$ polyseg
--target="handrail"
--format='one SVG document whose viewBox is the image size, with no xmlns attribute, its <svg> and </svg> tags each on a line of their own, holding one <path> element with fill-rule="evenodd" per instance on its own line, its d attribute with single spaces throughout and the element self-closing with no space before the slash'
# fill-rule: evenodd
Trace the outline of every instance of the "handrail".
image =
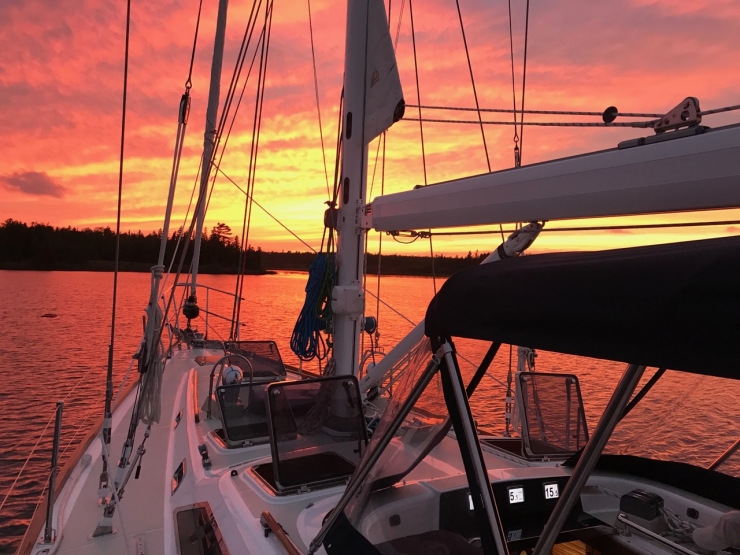
<svg viewBox="0 0 740 555">
<path fill-rule="evenodd" d="M 740 449 L 740 439 L 739 439 L 731 446 L 711 464 L 708 468 L 708 470 L 714 470 L 730 457 L 737 451 Z"/>
<path fill-rule="evenodd" d="M 295 544 L 282 527 L 274 518 L 269 511 L 266 510 L 261 513 L 260 520 L 263 527 L 265 527 L 265 532 L 267 535 L 267 528 L 273 532 L 278 540 L 289 555 L 304 555 L 300 548 Z"/>
<path fill-rule="evenodd" d="M 620 513 L 617 517 L 618 521 L 622 522 L 627 528 L 632 528 L 665 545 L 672 548 L 685 555 L 696 555 L 696 552 L 686 548 L 635 523 L 629 520 L 625 514 Z"/>
<path fill-rule="evenodd" d="M 200 311 L 204 313 L 227 321 L 231 321 L 233 319 L 226 317 L 222 316 L 216 313 L 201 308 Z M 245 327 L 247 325 L 243 322 L 239 322 L 240 326 Z"/>
<path fill-rule="evenodd" d="M 231 292 L 219 289 L 218 288 L 201 284 L 196 284 L 196 288 L 199 287 L 212 290 L 234 297 L 238 296 Z M 188 283 L 178 283 L 174 286 L 178 287 L 183 286 L 189 287 L 192 284 Z M 242 297 L 239 297 L 240 300 L 246 300 Z"/>
<path fill-rule="evenodd" d="M 208 340 L 208 331 L 210 327 L 209 322 L 209 317 L 212 316 L 228 322 L 233 322 L 232 318 L 223 316 L 209 310 L 209 293 L 212 290 L 231 297 L 237 298 L 243 301 L 245 299 L 233 293 L 214 287 L 202 284 L 196 284 L 196 288 L 201 288 L 206 290 L 206 303 L 205 308 L 200 308 L 201 313 L 205 314 L 205 339 Z M 181 282 L 172 286 L 172 289 L 179 287 L 190 287 L 192 284 L 185 282 Z M 179 328 L 179 310 L 176 306 L 174 313 L 176 326 Z M 246 324 L 242 322 L 238 322 L 237 330 L 242 327 L 246 327 Z M 172 317 L 170 314 L 167 321 L 171 321 Z"/>
</svg>

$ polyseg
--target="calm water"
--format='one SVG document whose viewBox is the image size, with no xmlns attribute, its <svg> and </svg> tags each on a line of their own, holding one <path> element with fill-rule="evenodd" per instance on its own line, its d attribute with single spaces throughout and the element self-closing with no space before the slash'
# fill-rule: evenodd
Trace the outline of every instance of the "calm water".
<svg viewBox="0 0 740 555">
<path fill-rule="evenodd" d="M 65 400 L 62 440 L 62 463 L 102 410 L 110 317 L 112 274 L 80 272 L 0 272 L 0 318 L 3 323 L 0 362 L 0 494 L 1 502 L 53 414 L 55 401 Z M 680 460 L 706 466 L 740 436 L 739 410 L 740 383 L 669 372 L 621 425 L 608 448 L 612 451 Z M 245 284 L 246 300 L 242 303 L 243 338 L 276 339 L 286 363 L 299 365 L 289 348 L 290 334 L 304 299 L 305 273 L 284 273 L 270 276 L 247 276 Z M 11 553 L 20 540 L 42 492 L 48 472 L 52 422 L 0 513 L 0 553 Z M 589 427 L 593 429 L 625 365 L 542 352 L 536 361 L 539 370 L 579 374 Z M 124 273 L 120 275 L 115 353 L 115 384 L 119 384 L 138 344 L 149 287 L 149 274 Z M 414 322 L 421 320 L 434 291 L 431 278 L 386 277 L 381 282 L 381 298 Z M 484 379 L 471 403 L 480 426 L 499 432 L 503 427 L 503 388 L 492 379 Z M 411 324 L 381 304 L 379 316 L 380 346 L 389 349 L 412 328 Z M 474 362 L 479 361 L 488 345 L 462 340 L 457 345 L 462 355 Z M 209 310 L 231 316 L 231 302 L 227 296 L 211 293 Z M 502 347 L 490 373 L 505 382 L 509 349 Z M 203 276 L 201 282 L 224 290 L 234 290 L 233 276 Z M 211 317 L 209 336 L 228 335 L 228 324 Z M 733 460 L 724 471 L 740 476 L 740 460 Z M 368 297 L 368 313 L 376 313 L 375 300 Z M 474 369 L 462 360 L 464 374 Z M 368 286 L 374 293 L 376 282 L 370 278 Z M 57 318 L 42 318 L 42 314 L 57 314 Z"/>
</svg>

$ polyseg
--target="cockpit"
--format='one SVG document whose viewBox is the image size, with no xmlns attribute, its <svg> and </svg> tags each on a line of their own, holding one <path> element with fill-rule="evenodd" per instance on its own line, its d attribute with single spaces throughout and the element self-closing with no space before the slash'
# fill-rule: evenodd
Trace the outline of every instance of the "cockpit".
<svg viewBox="0 0 740 555">
<path fill-rule="evenodd" d="M 666 247 L 648 247 L 621 252 L 544 256 L 464 270 L 448 280 L 431 303 L 425 321 L 426 336 L 417 348 L 342 498 L 329 513 L 310 545 L 309 552 L 377 554 L 500 553 L 534 550 L 535 555 L 568 552 L 575 541 L 581 553 L 690 554 L 702 552 L 695 531 L 732 518 L 719 518 L 740 507 L 738 478 L 678 462 L 656 461 L 641 465 L 625 456 L 601 456 L 619 421 L 640 401 L 666 368 L 699 375 L 737 378 L 736 362 L 711 349 L 697 350 L 697 345 L 720 345 L 717 335 L 709 331 L 717 313 L 737 327 L 737 294 L 736 286 L 716 282 L 725 264 L 737 269 L 737 240 Z M 628 363 L 596 427 L 588 432 L 577 383 L 572 376 L 520 373 L 517 386 L 525 455 L 556 455 L 562 463 L 546 465 L 528 464 L 515 469 L 489 468 L 468 401 L 486 369 L 483 364 L 467 384 L 463 382 L 452 337 L 492 341 L 492 353 L 504 342 L 563 353 Z M 433 452 L 437 440 L 453 430 L 465 472 L 455 476 L 406 481 L 406 477 Z M 698 267 L 689 273 L 674 271 L 669 264 L 689 259 Z M 648 365 L 659 370 L 637 391 Z M 680 485 L 680 477 L 698 480 L 701 486 Z M 504 302 L 496 292 L 504 290 L 517 302 Z M 423 414 L 425 422 L 420 425 L 416 414 Z M 520 305 L 525 297 L 529 311 Z M 535 323 L 530 316 L 540 311 Z"/>
<path fill-rule="evenodd" d="M 466 399 L 473 391 L 466 391 L 456 368 L 454 353 L 450 350 L 444 355 L 440 352 L 430 360 L 431 344 L 427 338 L 417 346 L 389 405 L 371 439 L 362 465 L 355 474 L 342 501 L 327 517 L 326 536 L 320 538 L 327 553 L 397 554 L 425 554 L 445 549 L 439 552 L 480 554 L 496 551 L 498 546 L 514 552 L 533 548 L 569 480 L 569 470 L 550 466 L 487 469 L 475 435 Z M 572 454 L 587 442 L 588 434 L 577 380 L 568 374 L 523 374 L 518 376 L 518 394 L 522 400 L 522 429 L 528 431 L 522 440 L 532 454 Z M 465 473 L 409 482 L 404 479 L 422 464 L 453 428 L 459 445 Z M 579 500 L 571 509 L 558 537 L 560 543 L 583 537 L 602 523 L 585 512 Z M 493 507 L 498 518 L 490 519 L 486 516 Z"/>
<path fill-rule="evenodd" d="M 214 364 L 211 372 L 206 412 L 209 419 L 215 410 L 223 423 L 219 438 L 229 447 L 240 447 L 257 443 L 263 443 L 269 441 L 267 410 L 266 403 L 268 386 L 273 383 L 286 380 L 287 372 L 277 346 L 273 341 L 241 341 L 226 344 L 228 354 L 213 361 L 206 361 Z"/>
</svg>

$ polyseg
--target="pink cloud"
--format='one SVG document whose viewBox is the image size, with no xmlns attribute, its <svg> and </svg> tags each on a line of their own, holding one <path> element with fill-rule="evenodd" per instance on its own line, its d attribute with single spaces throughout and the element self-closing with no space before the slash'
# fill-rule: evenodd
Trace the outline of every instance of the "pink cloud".
<svg viewBox="0 0 740 555">
<path fill-rule="evenodd" d="M 53 224 L 106 225 L 114 219 L 120 120 L 125 5 L 111 1 L 73 0 L 63 3 L 48 1 L 0 4 L 0 173 L 6 175 L 32 171 L 52 175 L 65 189 L 64 197 L 38 197 L 31 207 L 20 190 L 6 190 L 0 218 L 11 217 L 27 221 L 41 218 Z M 666 111 L 687 95 L 698 96 L 705 108 L 738 103 L 740 76 L 734 69 L 740 45 L 737 32 L 740 10 L 732 0 L 677 5 L 667 0 L 626 0 L 619 2 L 570 1 L 531 5 L 526 104 L 531 108 L 602 110 L 610 104 L 629 111 Z M 124 220 L 152 230 L 159 227 L 169 177 L 178 103 L 187 74 L 198 0 L 167 0 L 133 5 L 124 185 Z M 320 238 L 325 185 L 317 121 L 305 0 L 276 2 L 258 169 L 257 196 L 309 238 Z M 473 97 L 454 2 L 430 0 L 414 8 L 422 103 L 473 107 Z M 487 107 L 511 108 L 511 75 L 507 7 L 480 0 L 460 0 L 480 102 Z M 326 155 L 331 175 L 344 58 L 345 2 L 332 0 L 313 0 L 312 11 Z M 436 181 L 487 171 L 478 126 L 430 124 L 424 126 L 429 180 Z M 193 74 L 193 103 L 181 170 L 181 187 L 176 198 L 177 219 L 184 215 L 200 156 L 216 6 L 205 2 Z M 529 163 L 616 145 L 620 140 L 646 134 L 640 131 L 526 128 L 523 161 Z M 385 192 L 404 190 L 423 182 L 417 123 L 399 121 L 388 134 Z M 241 183 L 245 180 L 250 138 L 252 92 L 239 112 L 223 167 Z M 407 103 L 417 103 L 408 9 L 406 3 L 398 47 L 398 62 Z M 222 88 L 225 92 L 251 4 L 231 3 Z M 244 196 L 220 179 L 209 217 L 215 221 L 240 222 Z M 512 127 L 488 127 L 485 131 L 493 170 L 513 166 Z M 521 97 L 524 3 L 513 3 L 517 98 Z M 288 246 L 270 220 L 257 215 L 253 242 Z M 393 2 L 391 28 L 395 32 L 401 2 Z M 710 126 L 738 120 L 731 114 L 713 119 Z M 509 119 L 510 115 L 491 115 L 490 119 Z M 451 249 L 463 248 L 450 241 Z"/>
</svg>

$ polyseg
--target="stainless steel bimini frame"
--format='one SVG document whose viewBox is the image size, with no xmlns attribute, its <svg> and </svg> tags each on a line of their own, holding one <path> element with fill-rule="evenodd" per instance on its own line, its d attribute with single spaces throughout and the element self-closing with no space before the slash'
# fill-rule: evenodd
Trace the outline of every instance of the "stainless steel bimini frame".
<svg viewBox="0 0 740 555">
<path fill-rule="evenodd" d="M 631 363 L 626 369 L 611 398 L 592 436 L 586 445 L 561 495 L 556 504 L 534 549 L 533 554 L 538 555 L 549 554 L 565 521 L 580 497 L 581 492 L 592 472 L 607 442 L 621 418 L 632 394 L 636 388 L 647 367 Z"/>
<path fill-rule="evenodd" d="M 308 553 L 313 554 L 320 548 L 328 533 L 350 501 L 356 494 L 366 478 L 383 453 L 437 371 L 441 368 L 449 385 L 452 399 L 447 399 L 448 409 L 455 412 L 461 423 L 461 430 L 457 430 L 459 436 L 464 436 L 464 444 L 468 447 L 464 457 L 472 462 L 472 475 L 470 479 L 475 480 L 492 534 L 496 550 L 499 555 L 508 555 L 505 538 L 496 506 L 468 402 L 461 375 L 453 354 L 453 347 L 446 341 L 431 359 L 412 391 L 367 459 L 363 460 L 353 476 L 342 498 L 328 516 L 320 531 L 310 544 Z"/>
</svg>

